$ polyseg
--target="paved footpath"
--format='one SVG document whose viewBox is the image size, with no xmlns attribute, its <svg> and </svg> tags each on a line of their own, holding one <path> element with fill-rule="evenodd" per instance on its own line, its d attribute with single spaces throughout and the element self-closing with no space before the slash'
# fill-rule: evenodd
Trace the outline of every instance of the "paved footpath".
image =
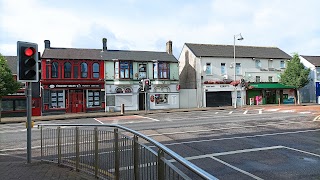
<svg viewBox="0 0 320 180">
<path fill-rule="evenodd" d="M 83 172 L 77 172 L 71 168 L 64 166 L 58 166 L 57 164 L 53 163 L 37 161 L 33 160 L 32 163 L 28 164 L 26 163 L 26 159 L 18 157 L 0 154 L 0 179 L 3 180 L 44 180 L 48 179 L 67 180 L 71 179 L 72 180 L 96 180 L 93 175 L 90 175 Z"/>
</svg>

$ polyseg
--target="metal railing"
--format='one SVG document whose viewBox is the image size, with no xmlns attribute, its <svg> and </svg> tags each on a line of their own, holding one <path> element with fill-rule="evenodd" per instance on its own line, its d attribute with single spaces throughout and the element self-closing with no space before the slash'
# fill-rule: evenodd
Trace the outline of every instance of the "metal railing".
<svg viewBox="0 0 320 180">
<path fill-rule="evenodd" d="M 95 177 L 105 179 L 144 179 L 148 180 L 157 179 L 161 180 L 168 179 L 218 179 L 198 167 L 158 142 L 138 132 L 119 125 L 93 124 L 41 124 L 37 126 L 41 129 L 41 160 L 48 161 L 72 167 L 78 171 L 81 170 L 95 175 Z"/>
</svg>

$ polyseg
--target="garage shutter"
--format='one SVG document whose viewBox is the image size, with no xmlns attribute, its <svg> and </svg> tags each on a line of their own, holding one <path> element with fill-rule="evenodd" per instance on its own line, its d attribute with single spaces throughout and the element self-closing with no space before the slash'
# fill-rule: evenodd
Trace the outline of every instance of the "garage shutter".
<svg viewBox="0 0 320 180">
<path fill-rule="evenodd" d="M 227 106 L 231 106 L 232 104 L 232 99 L 231 92 L 229 91 L 224 91 L 222 92 L 207 92 L 206 95 L 206 107 L 212 107 Z"/>
</svg>

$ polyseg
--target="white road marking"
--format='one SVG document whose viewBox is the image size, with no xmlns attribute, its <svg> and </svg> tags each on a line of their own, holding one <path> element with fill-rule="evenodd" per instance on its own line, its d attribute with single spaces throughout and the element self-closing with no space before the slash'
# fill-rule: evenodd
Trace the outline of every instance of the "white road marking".
<svg viewBox="0 0 320 180">
<path fill-rule="evenodd" d="M 105 124 L 99 120 L 95 118 L 92 118 L 101 124 Z"/>
<path fill-rule="evenodd" d="M 238 171 L 251 177 L 258 180 L 263 180 L 263 179 L 248 172 L 234 166 L 233 166 L 230 164 L 226 162 L 214 157 L 210 157 L 210 158 L 219 162 L 233 169 Z"/>
<path fill-rule="evenodd" d="M 218 114 L 220 112 L 215 112 L 215 114 Z"/>
<path fill-rule="evenodd" d="M 277 111 L 280 109 L 267 109 L 264 111 L 274 111 L 272 112 Z"/>
<path fill-rule="evenodd" d="M 146 119 L 149 119 L 153 121 L 160 121 L 160 120 L 153 118 L 149 117 L 139 116 Z"/>
<path fill-rule="evenodd" d="M 281 112 L 285 113 L 288 112 L 295 112 L 295 110 L 280 110 L 282 111 L 278 111 Z"/>
<path fill-rule="evenodd" d="M 231 140 L 237 139 L 254 138 L 258 137 L 273 136 L 279 135 L 294 134 L 310 132 L 315 132 L 320 131 L 320 129 L 313 129 L 313 130 L 295 131 L 275 133 L 262 134 L 245 136 L 230 137 L 226 138 L 217 138 L 204 140 L 192 141 L 179 142 L 173 143 L 163 144 L 167 146 L 181 144 L 187 144 L 196 143 L 207 142 L 214 141 Z"/>
<path fill-rule="evenodd" d="M 232 111 L 231 111 L 227 114 L 232 114 L 234 112 Z"/>
<path fill-rule="evenodd" d="M 205 158 L 221 156 L 228 155 L 244 153 L 249 152 L 263 151 L 268 150 L 278 149 L 285 148 L 284 146 L 273 146 L 269 147 L 257 148 L 247 149 L 231 151 L 226 152 L 216 153 L 201 155 L 197 156 L 185 157 L 185 159 L 190 160 L 201 159 Z"/>
<path fill-rule="evenodd" d="M 298 112 L 302 114 L 308 114 L 312 112 L 310 112 Z"/>
<path fill-rule="evenodd" d="M 283 148 L 295 151 L 307 154 L 314 156 L 320 157 L 320 155 L 313 153 L 301 150 L 293 148 L 287 147 L 283 147 Z"/>
<path fill-rule="evenodd" d="M 262 114 L 262 109 L 259 109 L 259 114 Z"/>
<path fill-rule="evenodd" d="M 248 110 L 247 110 L 243 112 L 243 114 L 247 114 Z"/>
</svg>

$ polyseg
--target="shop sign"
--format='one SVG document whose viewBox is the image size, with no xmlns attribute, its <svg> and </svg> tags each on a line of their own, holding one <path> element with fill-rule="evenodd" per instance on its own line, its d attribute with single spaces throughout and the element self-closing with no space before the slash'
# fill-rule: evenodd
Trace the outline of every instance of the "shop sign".
<svg viewBox="0 0 320 180">
<path fill-rule="evenodd" d="M 78 85 L 70 84 L 58 84 L 54 85 L 52 84 L 47 87 L 52 88 L 101 88 L 101 85 L 97 84 L 76 84 Z"/>
</svg>

